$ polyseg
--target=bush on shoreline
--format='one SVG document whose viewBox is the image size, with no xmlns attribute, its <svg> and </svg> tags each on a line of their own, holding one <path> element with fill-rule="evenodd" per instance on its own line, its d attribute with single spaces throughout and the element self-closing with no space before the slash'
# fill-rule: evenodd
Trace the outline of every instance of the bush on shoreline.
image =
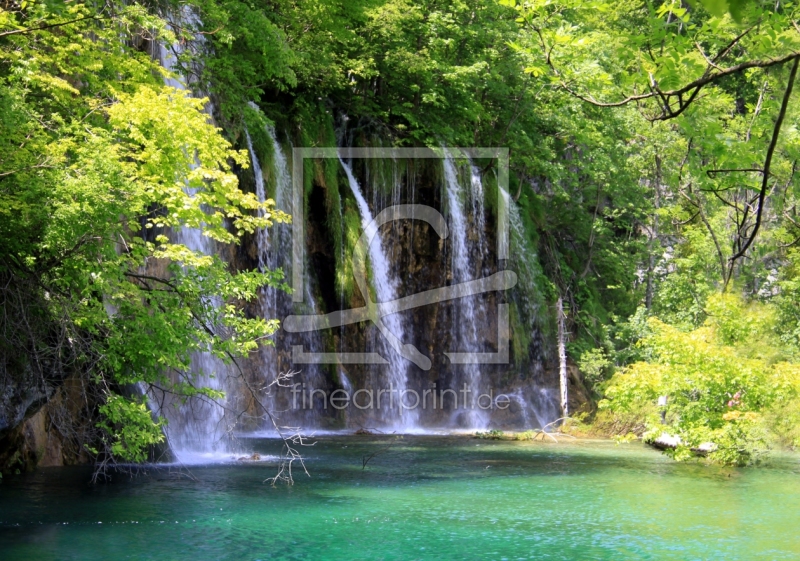
<svg viewBox="0 0 800 561">
<path fill-rule="evenodd" d="M 800 365 L 794 362 L 792 350 L 783 345 L 778 335 L 774 310 L 771 305 L 745 302 L 732 295 L 715 295 L 708 299 L 708 318 L 702 326 L 687 332 L 652 317 L 648 322 L 649 334 L 638 343 L 648 358 L 627 366 L 614 375 L 605 388 L 605 398 L 599 402 L 599 420 L 610 426 L 640 424 L 645 439 L 654 439 L 664 431 L 680 438 L 680 444 L 667 452 L 679 461 L 693 456 L 700 445 L 713 443 L 706 456 L 710 462 L 728 465 L 747 465 L 755 463 L 775 444 L 794 446 L 800 443 L 797 421 L 800 417 L 797 399 L 800 394 Z M 667 396 L 664 425 L 661 420 L 660 409 L 656 405 L 660 396 Z"/>
</svg>

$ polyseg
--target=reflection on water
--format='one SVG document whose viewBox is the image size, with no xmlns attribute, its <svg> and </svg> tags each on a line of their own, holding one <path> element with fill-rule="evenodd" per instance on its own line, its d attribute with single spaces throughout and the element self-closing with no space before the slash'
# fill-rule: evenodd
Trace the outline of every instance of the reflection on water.
<svg viewBox="0 0 800 561">
<path fill-rule="evenodd" d="M 310 478 L 298 478 L 296 486 L 272 488 L 261 481 L 274 474 L 274 464 L 263 462 L 161 469 L 133 479 L 120 474 L 107 485 L 90 486 L 85 468 L 51 468 L 29 475 L 6 477 L 0 484 L 0 549 L 3 561 L 37 559 L 186 559 L 191 561 L 226 559 L 548 559 L 708 559 L 775 560 L 800 558 L 800 464 L 797 456 L 784 456 L 767 468 L 744 470 L 675 463 L 641 446 L 591 442 L 563 443 L 511 443 L 442 436 L 368 437 L 321 436 L 307 452 Z M 252 447 L 265 457 L 280 450 L 277 440 L 253 440 Z M 364 469 L 362 460 L 377 451 Z"/>
</svg>

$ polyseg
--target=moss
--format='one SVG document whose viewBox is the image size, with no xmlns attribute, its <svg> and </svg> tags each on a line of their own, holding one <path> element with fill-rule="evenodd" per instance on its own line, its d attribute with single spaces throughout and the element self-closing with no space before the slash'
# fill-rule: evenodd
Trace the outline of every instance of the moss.
<svg viewBox="0 0 800 561">
<path fill-rule="evenodd" d="M 512 352 L 514 359 L 514 363 L 518 365 L 527 360 L 528 350 L 531 343 L 531 329 L 523 322 L 522 315 L 516 303 L 512 302 L 509 307 L 510 312 L 509 317 Z"/>
<path fill-rule="evenodd" d="M 269 184 L 268 177 L 272 175 L 272 171 L 274 168 L 274 150 L 272 141 L 267 131 L 267 126 L 272 126 L 272 122 L 259 110 L 247 105 L 243 113 L 243 118 L 247 133 L 249 134 L 254 151 L 265 176 L 265 186 Z M 241 149 L 247 149 L 246 141 L 243 134 L 239 142 Z M 249 172 L 252 174 L 253 170 L 252 164 Z M 275 196 L 268 193 L 267 196 Z"/>
<path fill-rule="evenodd" d="M 337 288 L 340 292 L 344 301 L 351 301 L 355 288 L 355 280 L 353 275 L 352 258 L 356 244 L 361 234 L 361 220 L 360 215 L 356 208 L 356 201 L 351 197 L 347 197 L 344 202 L 344 210 L 342 216 L 342 251 L 337 254 L 336 277 Z"/>
<path fill-rule="evenodd" d="M 483 186 L 484 204 L 485 209 L 489 212 L 492 217 L 497 218 L 498 206 L 498 188 L 497 175 L 491 171 L 486 172 L 481 177 Z M 481 162 L 475 164 L 480 170 L 487 164 Z"/>
</svg>

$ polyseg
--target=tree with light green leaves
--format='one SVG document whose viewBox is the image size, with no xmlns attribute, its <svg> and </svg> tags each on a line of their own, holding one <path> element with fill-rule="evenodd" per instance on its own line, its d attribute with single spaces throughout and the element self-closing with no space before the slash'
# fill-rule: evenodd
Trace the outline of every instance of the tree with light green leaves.
<svg viewBox="0 0 800 561">
<path fill-rule="evenodd" d="M 277 321 L 247 318 L 240 303 L 255 298 L 261 286 L 280 286 L 281 273 L 235 272 L 216 255 L 205 255 L 174 241 L 169 233 L 185 227 L 198 228 L 216 244 L 238 244 L 245 234 L 289 219 L 270 200 L 260 203 L 253 194 L 240 191 L 233 166 L 247 167 L 247 154 L 233 149 L 204 110 L 207 101 L 163 84 L 166 74 L 145 48 L 157 41 L 169 45 L 180 38 L 166 21 L 139 4 L 36 2 L 5 2 L 0 17 L 0 238 L 0 273 L 4 310 L 0 340 L 6 369 L 56 383 L 59 378 L 77 377 L 85 389 L 87 402 L 96 404 L 94 431 L 78 443 L 102 461 L 142 462 L 151 447 L 163 441 L 163 418 L 154 418 L 143 395 L 155 388 L 190 398 L 221 399 L 220 393 L 195 383 L 203 373 L 190 371 L 190 355 L 206 351 L 229 361 L 252 352 L 276 330 Z"/>
<path fill-rule="evenodd" d="M 717 440 L 717 450 L 708 457 L 724 463 L 748 463 L 766 441 L 755 433 L 777 427 L 754 422 L 773 402 L 758 397 L 780 374 L 796 382 L 797 368 L 775 365 L 771 357 L 757 364 L 741 358 L 758 338 L 755 332 L 719 344 L 708 339 L 718 332 L 703 326 L 725 322 L 718 314 L 743 314 L 737 305 L 720 308 L 719 293 L 739 292 L 748 299 L 766 301 L 766 315 L 777 313 L 783 318 L 781 343 L 773 337 L 763 350 L 773 349 L 793 365 L 797 351 L 796 326 L 792 302 L 794 281 L 793 248 L 800 238 L 797 215 L 798 106 L 794 91 L 800 57 L 799 9 L 790 3 L 746 2 L 627 2 L 505 2 L 517 10 L 519 27 L 526 31 L 516 48 L 527 56 L 527 72 L 548 80 L 551 88 L 590 106 L 613 112 L 623 111 L 638 120 L 637 135 L 628 141 L 642 147 L 651 171 L 643 177 L 655 205 L 643 227 L 650 255 L 641 270 L 647 281 L 647 313 L 664 321 L 652 319 L 648 330 L 623 321 L 610 329 L 604 352 L 586 351 L 586 365 L 607 364 L 606 355 L 616 356 L 621 372 L 603 388 L 601 375 L 597 383 L 608 398 L 606 409 L 628 415 L 635 409 L 647 415 L 659 395 L 670 395 L 674 426 L 664 429 L 651 419 L 652 430 L 676 430 L 687 444 L 684 451 L 706 439 Z M 728 403 L 740 391 L 748 397 L 726 409 Z M 695 341 L 703 339 L 717 348 L 696 347 Z"/>
</svg>

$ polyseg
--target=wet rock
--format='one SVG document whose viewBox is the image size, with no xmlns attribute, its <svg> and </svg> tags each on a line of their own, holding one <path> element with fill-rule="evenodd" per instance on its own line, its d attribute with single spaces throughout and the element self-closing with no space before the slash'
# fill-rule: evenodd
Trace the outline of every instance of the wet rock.
<svg viewBox="0 0 800 561">
<path fill-rule="evenodd" d="M 653 447 L 661 450 L 674 449 L 681 445 L 682 441 L 679 436 L 671 435 L 665 432 L 654 439 L 647 442 Z"/>
<path fill-rule="evenodd" d="M 261 456 L 257 453 L 255 453 L 249 456 L 243 456 L 238 458 L 237 461 L 261 461 Z"/>
<path fill-rule="evenodd" d="M 716 443 L 710 442 L 702 443 L 696 447 L 691 449 L 693 453 L 699 456 L 706 456 L 710 453 L 715 451 L 718 447 Z"/>
</svg>

